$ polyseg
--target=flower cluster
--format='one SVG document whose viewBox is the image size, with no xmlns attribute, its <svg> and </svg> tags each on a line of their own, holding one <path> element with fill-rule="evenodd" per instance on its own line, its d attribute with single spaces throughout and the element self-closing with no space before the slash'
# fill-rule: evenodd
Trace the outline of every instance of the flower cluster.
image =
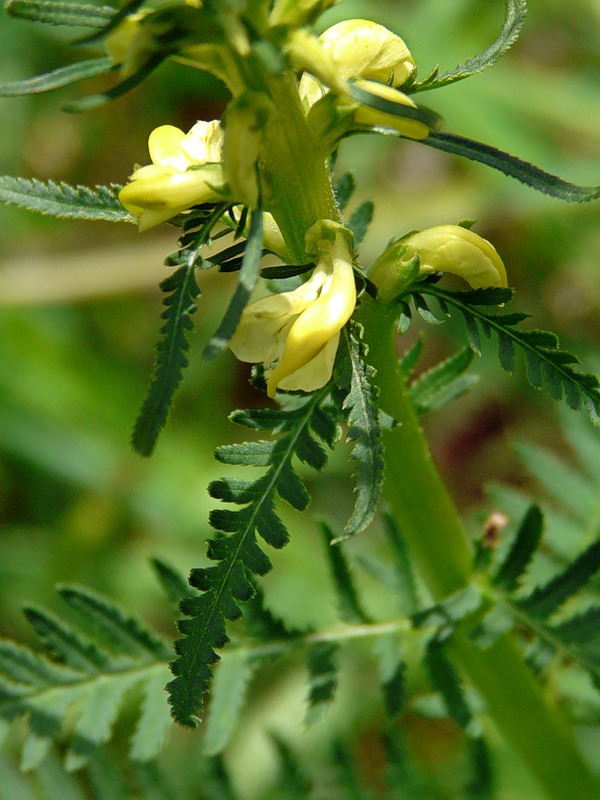
<svg viewBox="0 0 600 800">
<path fill-rule="evenodd" d="M 224 203 L 263 212 L 264 246 L 288 260 L 287 243 L 278 227 L 277 206 L 272 192 L 269 149 L 286 124 L 269 93 L 269 77 L 260 82 L 246 79 L 258 62 L 239 19 L 222 29 L 220 40 L 202 20 L 202 6 L 189 2 L 154 12 L 139 12 L 125 19 L 108 37 L 107 50 L 127 75 L 132 73 L 168 39 L 170 54 L 192 65 L 211 70 L 225 81 L 233 95 L 222 121 L 199 122 L 187 133 L 167 124 L 153 131 L 148 141 L 152 164 L 136 168 L 119 196 L 123 205 L 137 217 L 142 231 L 200 205 Z M 354 19 L 335 24 L 317 38 L 306 26 L 329 2 L 278 0 L 263 21 L 282 62 L 292 67 L 288 74 L 299 74 L 296 84 L 305 131 L 306 157 L 324 163 L 348 132 L 391 127 L 405 137 L 422 140 L 430 134 L 435 114 L 426 115 L 403 90 L 415 77 L 416 64 L 403 39 L 370 20 Z M 331 219 L 314 223 L 305 235 L 305 253 L 294 257 L 316 262 L 311 276 L 293 290 L 271 295 L 246 306 L 229 347 L 241 361 L 264 364 L 268 395 L 274 397 L 277 391 L 312 391 L 325 385 L 331 376 L 341 330 L 353 314 L 357 300 L 352 262 L 355 255 L 352 236 L 333 211 Z M 369 276 L 383 302 L 391 302 L 417 273 L 450 272 L 462 276 L 474 287 L 507 285 L 504 265 L 491 244 L 463 226 L 443 225 L 407 235 L 392 244 L 373 265 Z M 272 58 L 267 71 L 279 68 L 272 52 L 265 50 L 260 58 Z"/>
</svg>

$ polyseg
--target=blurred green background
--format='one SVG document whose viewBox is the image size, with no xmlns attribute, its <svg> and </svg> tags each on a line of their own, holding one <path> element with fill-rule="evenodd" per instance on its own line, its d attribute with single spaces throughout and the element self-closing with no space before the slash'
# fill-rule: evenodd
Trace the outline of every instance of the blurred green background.
<svg viewBox="0 0 600 800">
<path fill-rule="evenodd" d="M 176 233 L 166 226 L 140 236 L 133 226 L 54 221 L 5 207 L 0 212 L 0 608 L 2 635 L 28 639 L 19 608 L 25 600 L 55 608 L 54 583 L 77 581 L 106 593 L 172 636 L 172 617 L 148 565 L 148 557 L 159 555 L 186 571 L 203 563 L 209 501 L 205 486 L 224 471 L 211 457 L 215 445 L 237 440 L 241 432 L 226 420 L 229 410 L 264 402 L 247 384 L 248 370 L 227 354 L 218 363 L 202 364 L 200 351 L 222 314 L 234 277 L 205 274 L 188 370 L 168 425 L 151 460 L 134 456 L 127 439 L 148 383 L 161 308 L 157 282 L 169 273 L 161 262 L 175 246 Z M 540 195 L 485 168 L 413 143 L 359 136 L 342 147 L 337 170 L 355 172 L 359 187 L 353 204 L 370 197 L 376 201 L 375 218 L 364 247 L 365 267 L 388 240 L 415 228 L 476 217 L 476 230 L 493 242 L 505 260 L 511 285 L 518 288 L 516 308 L 532 313 L 532 324 L 558 332 L 564 345 L 581 356 L 588 371 L 598 365 L 600 285 L 600 204 L 574 207 Z M 495 145 L 570 180 L 586 184 L 600 183 L 600 0 L 532 0 L 524 34 L 512 51 L 489 72 L 419 98 L 445 116 L 447 130 Z M 125 181 L 134 163 L 147 161 L 147 133 L 166 122 L 187 129 L 197 119 L 219 116 L 227 99 L 218 83 L 182 67 L 169 64 L 122 100 L 81 116 L 65 114 L 60 106 L 77 95 L 77 88 L 30 98 L 0 99 L 0 173 L 89 184 Z M 482 380 L 473 392 L 426 422 L 436 457 L 466 515 L 484 501 L 484 484 L 489 478 L 526 486 L 528 480 L 511 447 L 523 438 L 551 445 L 565 456 L 556 405 L 524 383 L 521 364 L 512 379 L 489 357 L 473 365 Z M 387 25 L 406 39 L 424 77 L 437 62 L 445 71 L 487 46 L 501 26 L 503 3 L 484 0 L 403 0 L 399 2 L 346 0 L 325 16 L 322 27 L 343 18 L 367 16 Z M 265 580 L 268 602 L 283 607 L 291 624 L 321 626 L 331 620 L 333 596 L 316 552 L 320 546 L 313 518 L 288 515 L 293 544 L 275 557 L 275 571 Z M 71 33 L 12 20 L 3 11 L 0 17 L 0 80 L 14 80 L 62 65 L 72 59 Z M 264 723 L 300 739 L 303 689 L 298 672 L 290 672 L 285 682 L 253 701 L 254 729 Z M 341 524 L 352 502 L 347 451 L 342 446 L 319 481 L 308 475 L 316 513 Z M 463 329 L 451 322 L 441 330 L 428 329 L 424 368 L 460 347 Z M 352 708 L 351 679 L 332 725 L 371 725 L 369 706 Z M 453 737 L 438 731 L 440 750 L 422 757 L 443 764 Z M 355 555 L 379 546 L 377 530 L 354 544 Z M 185 747 L 197 746 L 192 734 L 180 735 Z M 102 89 L 101 81 L 91 81 L 80 92 Z M 415 324 L 401 347 L 413 341 L 419 326 Z M 268 778 L 253 776 L 257 787 Z"/>
</svg>

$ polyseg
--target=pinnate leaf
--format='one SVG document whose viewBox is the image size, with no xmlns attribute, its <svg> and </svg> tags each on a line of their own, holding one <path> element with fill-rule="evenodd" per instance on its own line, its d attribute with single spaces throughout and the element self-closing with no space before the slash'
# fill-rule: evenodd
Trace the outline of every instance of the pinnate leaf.
<svg viewBox="0 0 600 800">
<path fill-rule="evenodd" d="M 287 544 L 288 534 L 277 512 L 275 503 L 277 495 L 295 508 L 304 508 L 309 499 L 304 485 L 293 469 L 292 460 L 297 458 L 319 469 L 324 465 L 325 450 L 313 439 L 311 421 L 315 410 L 321 406 L 329 393 L 326 387 L 287 408 L 270 411 L 243 411 L 232 415 L 235 421 L 255 429 L 267 429 L 276 433 L 276 440 L 231 445 L 217 449 L 216 457 L 224 463 L 260 467 L 267 470 L 254 481 L 220 479 L 208 487 L 212 496 L 241 507 L 237 509 L 214 509 L 210 516 L 211 525 L 220 533 L 209 542 L 208 555 L 215 565 L 191 571 L 190 584 L 201 593 L 183 601 L 180 608 L 187 617 L 180 621 L 179 628 L 183 636 L 175 645 L 178 657 L 172 665 L 174 677 L 169 687 L 173 716 L 183 725 L 194 726 L 202 712 L 205 694 L 209 687 L 213 665 L 220 659 L 216 652 L 228 642 L 226 621 L 237 619 L 242 613 L 241 604 L 251 600 L 255 592 L 254 575 L 264 575 L 271 567 L 270 560 L 259 545 L 257 536 L 276 549 Z"/>
<path fill-rule="evenodd" d="M 9 205 L 14 205 L 27 210 L 63 219 L 81 219 L 95 221 L 122 222 L 136 223 L 136 219 L 124 209 L 118 199 L 118 193 L 121 187 L 116 185 L 94 187 L 72 186 L 63 182 L 44 181 L 6 176 L 0 176 L 0 202 Z"/>
<path fill-rule="evenodd" d="M 132 445 L 140 455 L 150 456 L 155 448 L 159 433 L 166 423 L 174 394 L 183 377 L 183 371 L 188 364 L 186 353 L 189 348 L 188 334 L 192 327 L 190 316 L 196 311 L 196 300 L 200 292 L 196 280 L 193 266 L 182 266 L 159 285 L 166 296 L 162 303 L 167 307 L 160 317 L 166 321 L 161 328 L 151 383 L 132 433 Z"/>
</svg>

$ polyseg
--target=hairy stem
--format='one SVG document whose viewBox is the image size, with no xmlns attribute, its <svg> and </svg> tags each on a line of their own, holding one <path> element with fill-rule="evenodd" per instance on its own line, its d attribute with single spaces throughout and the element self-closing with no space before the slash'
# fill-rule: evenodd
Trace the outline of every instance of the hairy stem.
<svg viewBox="0 0 600 800">
<path fill-rule="evenodd" d="M 398 421 L 393 430 L 385 432 L 386 497 L 398 524 L 408 542 L 420 572 L 435 600 L 441 601 L 450 594 L 469 585 L 471 578 L 471 554 L 469 544 L 452 501 L 433 462 L 413 407 L 409 399 L 395 349 L 395 323 L 393 310 L 382 306 L 367 296 L 363 298 L 358 317 L 365 327 L 365 336 L 369 349 L 369 361 L 376 369 L 382 409 Z M 546 703 L 539 685 L 524 662 L 516 643 L 510 633 L 500 637 L 489 649 L 481 649 L 464 633 L 458 630 L 449 643 L 450 656 L 463 670 L 484 700 L 489 714 L 500 731 L 539 782 L 547 797 L 553 800 L 598 800 L 600 788 L 578 751 L 566 723 L 557 711 Z"/>
<path fill-rule="evenodd" d="M 317 220 L 330 219 L 341 222 L 335 202 L 328 172 L 328 166 L 313 140 L 312 132 L 308 126 L 297 90 L 295 76 L 285 74 L 265 77 L 266 86 L 275 108 L 267 123 L 262 158 L 262 171 L 266 179 L 265 193 L 266 209 L 272 213 L 278 225 L 294 263 L 305 263 L 307 259 L 304 241 L 305 233 Z"/>
</svg>

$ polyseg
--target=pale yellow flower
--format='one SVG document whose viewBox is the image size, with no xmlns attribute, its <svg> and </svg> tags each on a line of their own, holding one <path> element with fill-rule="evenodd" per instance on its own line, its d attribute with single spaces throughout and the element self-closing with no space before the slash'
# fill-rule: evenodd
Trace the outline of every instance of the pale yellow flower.
<svg viewBox="0 0 600 800">
<path fill-rule="evenodd" d="M 231 351 L 242 361 L 265 364 L 268 396 L 274 397 L 277 389 L 312 391 L 325 385 L 331 377 L 341 329 L 353 313 L 357 301 L 351 254 L 347 239 L 342 235 L 337 235 L 327 251 L 323 252 L 311 277 L 297 289 L 264 298 L 248 306 L 243 313 L 240 324 L 230 344 Z"/>
<path fill-rule="evenodd" d="M 383 26 L 370 20 L 360 19 L 351 19 L 337 23 L 326 30 L 319 38 L 324 51 L 331 57 L 343 79 L 365 79 L 377 81 L 395 87 L 401 86 L 408 78 L 415 68 L 415 62 L 408 48 L 403 40 Z"/>
<path fill-rule="evenodd" d="M 503 261 L 491 243 L 474 232 L 462 226 L 447 224 L 412 233 L 389 246 L 373 265 L 370 271 L 370 278 L 378 287 L 378 297 L 384 302 L 393 302 L 416 276 L 440 272 L 447 272 L 464 278 L 472 288 L 507 287 L 507 276 Z M 418 273 L 415 272 L 414 259 L 418 256 Z"/>
<path fill-rule="evenodd" d="M 507 287 L 507 276 L 504 264 L 498 253 L 491 243 L 471 230 L 462 226 L 447 224 L 434 227 L 411 234 L 402 241 L 405 246 L 404 258 L 409 260 L 417 254 L 420 260 L 420 274 L 427 274 L 435 272 L 449 272 L 465 279 L 472 288 L 499 287 Z"/>
<path fill-rule="evenodd" d="M 130 182 L 120 191 L 119 198 L 124 207 L 138 218 L 140 230 L 145 230 L 169 219 L 197 204 L 218 202 L 227 196 L 222 163 L 223 132 L 218 121 L 206 122 L 200 121 L 186 134 L 175 126 L 165 125 L 157 128 L 150 134 L 148 146 L 152 164 L 138 168 L 130 177 Z"/>
<path fill-rule="evenodd" d="M 359 102 L 351 93 L 350 84 L 398 106 L 418 107 L 411 99 L 397 88 L 405 83 L 415 69 L 415 62 L 405 42 L 382 25 L 363 19 L 351 19 L 333 25 L 317 39 L 303 30 L 292 33 L 289 46 L 291 56 L 297 66 L 305 70 L 299 85 L 299 93 L 306 107 L 310 108 L 330 90 L 340 96 L 340 102 L 355 108 L 354 121 L 355 125 L 392 127 L 408 138 L 423 139 L 429 135 L 431 129 L 422 122 L 377 110 Z"/>
</svg>

